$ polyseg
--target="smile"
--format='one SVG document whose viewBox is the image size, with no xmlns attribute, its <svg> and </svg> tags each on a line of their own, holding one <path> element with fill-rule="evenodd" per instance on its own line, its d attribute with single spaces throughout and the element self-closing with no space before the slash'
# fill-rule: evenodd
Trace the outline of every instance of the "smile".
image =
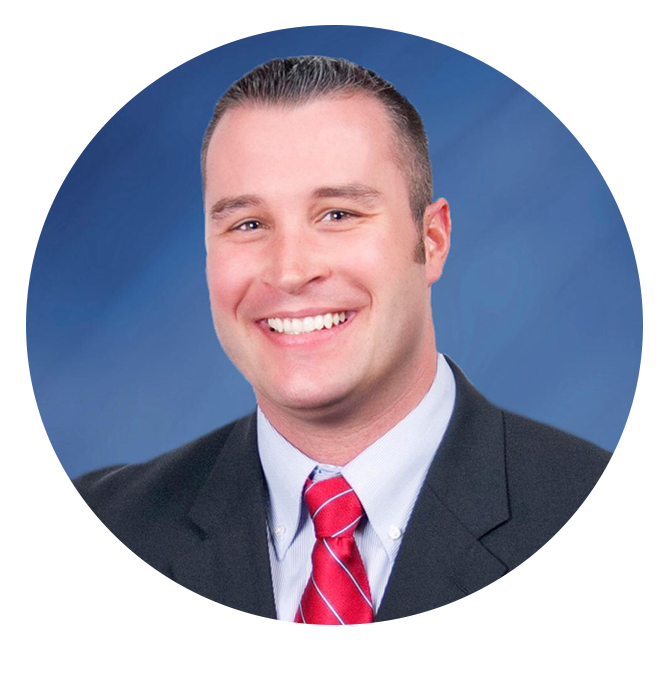
<svg viewBox="0 0 672 678">
<path fill-rule="evenodd" d="M 351 312 L 344 311 L 299 318 L 270 318 L 265 321 L 273 332 L 291 335 L 299 335 L 331 328 L 345 322 L 349 319 Z"/>
</svg>

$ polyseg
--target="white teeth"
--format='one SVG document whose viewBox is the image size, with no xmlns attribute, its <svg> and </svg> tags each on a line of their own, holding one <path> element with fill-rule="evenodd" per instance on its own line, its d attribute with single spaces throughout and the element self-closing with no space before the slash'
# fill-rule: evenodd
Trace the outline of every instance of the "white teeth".
<svg viewBox="0 0 672 678">
<path fill-rule="evenodd" d="M 348 316 L 346 312 L 336 312 L 312 317 L 296 318 L 271 318 L 267 319 L 268 326 L 273 330 L 279 333 L 285 333 L 295 335 L 307 333 L 324 329 L 329 329 L 347 320 Z"/>
</svg>

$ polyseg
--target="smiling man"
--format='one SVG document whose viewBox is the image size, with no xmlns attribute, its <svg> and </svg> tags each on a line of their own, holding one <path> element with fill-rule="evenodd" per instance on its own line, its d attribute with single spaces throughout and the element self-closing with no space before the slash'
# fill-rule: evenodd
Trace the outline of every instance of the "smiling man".
<svg viewBox="0 0 672 678">
<path fill-rule="evenodd" d="M 421 224 L 415 223 L 410 203 L 408 181 L 400 160 L 400 145 L 383 104 L 368 94 L 322 96 L 298 105 L 238 105 L 222 116 L 210 139 L 204 161 L 207 267 L 215 328 L 225 351 L 253 386 L 261 410 L 282 436 L 314 459 L 343 466 L 403 418 L 421 401 L 434 380 L 437 361 L 430 298 L 431 285 L 439 278 L 449 247 L 450 225 L 447 202 L 441 199 L 425 207 Z M 420 263 L 416 254 L 419 239 L 424 253 Z"/>
<path fill-rule="evenodd" d="M 311 624 L 360 624 L 406 616 L 447 604 L 494 581 L 534 553 L 565 524 L 596 483 L 610 456 L 591 444 L 497 408 L 482 397 L 454 364 L 436 352 L 430 288 L 440 278 L 449 250 L 451 226 L 447 201 L 432 198 L 431 168 L 422 120 L 411 104 L 381 77 L 352 63 L 318 56 L 268 61 L 243 77 L 218 102 L 202 148 L 208 284 L 215 329 L 224 350 L 255 390 L 258 412 L 150 462 L 95 472 L 75 481 L 84 498 L 110 529 L 140 557 L 182 585 L 225 605 L 263 616 Z"/>
</svg>

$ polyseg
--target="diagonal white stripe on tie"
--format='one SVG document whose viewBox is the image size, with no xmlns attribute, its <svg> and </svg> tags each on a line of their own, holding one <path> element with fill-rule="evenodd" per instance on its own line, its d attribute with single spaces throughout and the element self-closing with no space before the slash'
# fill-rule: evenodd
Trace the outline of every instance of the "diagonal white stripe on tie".
<svg viewBox="0 0 672 678">
<path fill-rule="evenodd" d="M 369 606 L 373 609 L 373 605 L 356 580 L 352 574 L 349 570 L 341 561 L 333 551 L 325 539 L 322 539 L 323 542 L 326 548 L 332 557 L 341 567 L 346 573 L 355 585 L 357 589 Z"/>
<path fill-rule="evenodd" d="M 345 625 L 345 623 L 338 614 L 332 605 L 327 599 L 321 591 L 317 585 L 312 575 L 311 576 L 311 580 L 316 590 L 324 602 L 337 619 L 341 625 Z"/>
<path fill-rule="evenodd" d="M 353 492 L 353 489 L 349 489 L 335 495 L 327 500 L 321 505 L 316 509 L 312 516 L 313 520 L 318 513 L 326 506 L 332 502 L 340 497 Z"/>
</svg>

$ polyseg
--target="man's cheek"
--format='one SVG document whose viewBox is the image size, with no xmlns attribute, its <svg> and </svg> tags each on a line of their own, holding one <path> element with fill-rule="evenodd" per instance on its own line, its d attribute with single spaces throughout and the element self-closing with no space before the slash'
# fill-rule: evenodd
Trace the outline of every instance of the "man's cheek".
<svg viewBox="0 0 672 678">
<path fill-rule="evenodd" d="M 240 267 L 225 263 L 220 260 L 208 261 L 207 278 L 212 305 L 220 310 L 231 311 L 241 302 L 245 295 L 245 290 L 248 286 L 249 282 Z"/>
</svg>

